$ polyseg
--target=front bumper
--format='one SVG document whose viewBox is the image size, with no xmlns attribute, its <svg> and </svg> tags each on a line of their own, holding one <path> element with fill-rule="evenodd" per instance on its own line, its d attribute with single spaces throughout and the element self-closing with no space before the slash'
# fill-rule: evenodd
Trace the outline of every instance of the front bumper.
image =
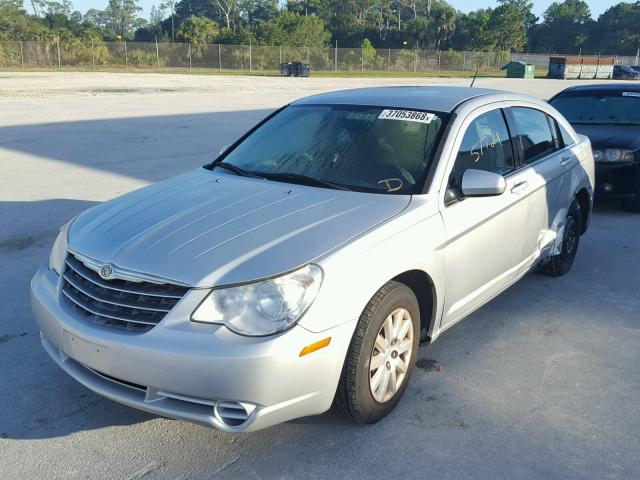
<svg viewBox="0 0 640 480">
<path fill-rule="evenodd" d="M 620 197 L 636 195 L 640 194 L 640 161 L 624 163 L 615 164 L 617 163 L 596 162 L 596 195 L 604 197 Z"/>
<path fill-rule="evenodd" d="M 31 299 L 33 314 L 40 329 L 44 348 L 62 369 L 83 385 L 97 393 L 118 402 L 159 415 L 191 421 L 230 432 L 253 431 L 299 417 L 323 413 L 331 406 L 355 322 L 348 321 L 323 332 L 313 333 L 298 325 L 283 334 L 269 337 L 242 337 L 231 332 L 223 326 L 199 324 L 188 321 L 189 305 L 205 292 L 192 291 L 154 328 L 142 334 L 133 334 L 93 324 L 82 318 L 63 302 L 59 290 L 59 275 L 43 266 L 35 275 L 31 284 Z M 240 423 L 229 422 L 219 406 L 231 404 L 245 407 L 247 418 Z M 331 336 L 330 346 L 303 357 L 299 356 L 302 347 Z"/>
</svg>

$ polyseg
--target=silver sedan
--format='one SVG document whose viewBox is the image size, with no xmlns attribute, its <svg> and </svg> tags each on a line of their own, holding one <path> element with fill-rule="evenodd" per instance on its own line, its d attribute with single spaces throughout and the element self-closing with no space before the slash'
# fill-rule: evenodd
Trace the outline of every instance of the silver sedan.
<svg viewBox="0 0 640 480">
<path fill-rule="evenodd" d="M 574 261 L 581 236 L 588 228 L 593 197 L 594 167 L 590 145 L 553 107 L 529 97 L 483 89 L 403 87 L 361 89 L 324 94 L 299 100 L 273 113 L 202 168 L 128 194 L 88 210 L 62 227 L 47 264 L 32 278 L 32 306 L 45 350 L 63 370 L 93 391 L 129 406 L 234 432 L 255 430 L 298 417 L 322 413 L 334 404 L 351 419 L 363 423 L 375 422 L 389 413 L 399 401 L 411 377 L 419 345 L 428 343 L 536 267 L 553 276 L 567 274 Z"/>
</svg>

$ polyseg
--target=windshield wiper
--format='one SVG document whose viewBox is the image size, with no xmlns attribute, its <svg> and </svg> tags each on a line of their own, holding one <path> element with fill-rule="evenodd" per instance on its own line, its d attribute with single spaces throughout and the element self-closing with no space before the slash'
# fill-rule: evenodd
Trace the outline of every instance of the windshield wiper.
<svg viewBox="0 0 640 480">
<path fill-rule="evenodd" d="M 305 175 L 293 173 L 258 173 L 261 177 L 269 180 L 282 181 L 312 186 L 318 186 L 347 191 L 351 191 L 353 190 L 343 185 Z"/>
<path fill-rule="evenodd" d="M 212 170 L 217 167 L 221 167 L 222 168 L 230 171 L 240 176 L 255 178 L 265 178 L 261 176 L 245 170 L 233 164 L 223 161 L 218 162 L 214 162 L 212 165 Z"/>
</svg>

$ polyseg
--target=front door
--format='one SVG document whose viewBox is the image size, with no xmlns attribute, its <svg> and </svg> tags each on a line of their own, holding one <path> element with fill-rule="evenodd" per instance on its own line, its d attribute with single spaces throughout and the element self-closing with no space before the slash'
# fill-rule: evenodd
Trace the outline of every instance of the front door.
<svg viewBox="0 0 640 480">
<path fill-rule="evenodd" d="M 442 326 L 455 322 L 507 286 L 520 271 L 525 236 L 524 231 L 528 206 L 528 196 L 520 173 L 517 169 L 513 147 L 503 110 L 497 107 L 489 111 L 486 107 L 478 113 L 472 114 L 462 126 L 463 137 L 458 142 L 457 154 L 449 178 L 442 215 L 448 241 L 445 246 L 446 280 L 445 303 Z M 505 177 L 507 188 L 503 194 L 491 197 L 463 197 L 461 190 L 462 176 L 467 169 L 478 169 L 499 173 Z"/>
</svg>

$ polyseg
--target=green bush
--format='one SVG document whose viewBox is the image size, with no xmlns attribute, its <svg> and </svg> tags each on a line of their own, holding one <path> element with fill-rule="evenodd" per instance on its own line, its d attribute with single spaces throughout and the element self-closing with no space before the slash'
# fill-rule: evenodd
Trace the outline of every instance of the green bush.
<svg viewBox="0 0 640 480">
<path fill-rule="evenodd" d="M 161 67 L 165 67 L 167 64 L 167 59 L 163 57 L 159 57 L 159 63 L 155 52 L 150 52 L 138 49 L 135 49 L 127 52 L 128 64 L 135 66 L 148 66 L 155 67 L 159 65 Z"/>
</svg>

